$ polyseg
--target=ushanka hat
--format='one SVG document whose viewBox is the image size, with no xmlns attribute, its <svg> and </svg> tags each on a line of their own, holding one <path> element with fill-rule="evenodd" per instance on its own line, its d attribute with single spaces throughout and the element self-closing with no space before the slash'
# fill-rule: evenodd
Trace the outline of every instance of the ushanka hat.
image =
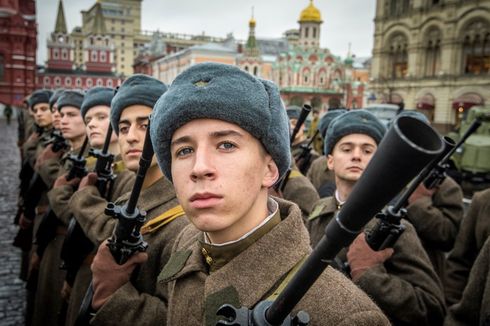
<svg viewBox="0 0 490 326">
<path fill-rule="evenodd" d="M 30 109 L 31 107 L 31 109 L 37 104 L 41 103 L 45 103 L 49 104 L 50 102 L 50 98 L 52 95 L 52 91 L 43 89 L 39 90 L 37 90 L 32 93 L 29 98 L 28 103 Z"/>
<path fill-rule="evenodd" d="M 299 119 L 300 114 L 301 112 L 301 108 L 298 106 L 288 106 L 286 110 L 288 118 L 291 119 Z"/>
<path fill-rule="evenodd" d="M 344 109 L 329 109 L 321 118 L 318 125 L 318 129 L 323 139 L 325 139 L 327 129 L 333 119 L 346 112 L 348 112 Z"/>
<path fill-rule="evenodd" d="M 101 105 L 111 107 L 111 102 L 114 96 L 114 89 L 107 87 L 95 87 L 88 90 L 85 94 L 83 102 L 81 106 L 81 114 L 84 119 L 86 114 L 92 107 Z"/>
<path fill-rule="evenodd" d="M 143 105 L 152 108 L 163 93 L 167 90 L 167 86 L 162 82 L 150 76 L 141 74 L 135 74 L 124 81 L 113 98 L 111 104 L 111 114 L 110 118 L 113 129 L 118 135 L 119 133 L 118 125 L 122 111 L 126 108 L 133 105 Z"/>
<path fill-rule="evenodd" d="M 216 119 L 235 124 L 243 129 L 259 140 L 278 166 L 280 175 L 284 174 L 290 166 L 289 125 L 287 115 L 281 100 L 278 88 L 271 82 L 259 79 L 244 71 L 234 66 L 214 63 L 203 63 L 191 67 L 180 74 L 173 82 L 166 93 L 159 99 L 154 108 L 150 129 L 151 139 L 159 165 L 166 177 L 171 181 L 171 160 L 170 145 L 172 136 L 177 129 L 189 122 L 196 119 Z"/>
<path fill-rule="evenodd" d="M 82 92 L 74 90 L 66 90 L 62 92 L 57 101 L 57 108 L 60 112 L 63 107 L 69 106 L 74 107 L 80 109 L 81 106 L 84 98 L 84 94 Z"/>
<path fill-rule="evenodd" d="M 65 90 L 63 89 L 58 89 L 56 90 L 55 90 L 51 97 L 50 96 L 49 103 L 50 109 L 52 110 L 54 105 L 56 104 L 58 99 L 60 96 Z"/>
<path fill-rule="evenodd" d="M 371 113 L 365 110 L 359 109 L 346 112 L 333 119 L 328 128 L 326 134 L 326 139 L 324 143 L 324 152 L 326 155 L 331 153 L 336 143 L 343 137 L 350 134 L 364 134 L 373 138 L 378 145 L 386 131 L 385 126 Z"/>
</svg>

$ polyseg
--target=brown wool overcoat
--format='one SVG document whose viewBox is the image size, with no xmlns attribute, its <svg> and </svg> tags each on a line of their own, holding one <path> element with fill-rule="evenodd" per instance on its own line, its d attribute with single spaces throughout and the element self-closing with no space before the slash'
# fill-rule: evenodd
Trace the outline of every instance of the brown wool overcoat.
<svg viewBox="0 0 490 326">
<path fill-rule="evenodd" d="M 70 326 L 74 324 L 78 315 L 79 309 L 92 278 L 92 274 L 90 268 L 91 258 L 95 253 L 94 251 L 84 262 L 77 273 L 74 281 L 69 300 L 65 325 Z M 101 202 L 107 205 L 107 201 L 101 197 L 95 186 L 88 186 L 89 189 L 85 192 L 87 198 L 77 207 L 71 199 L 68 206 L 74 217 L 78 220 L 78 216 L 80 211 L 87 213 L 96 214 L 97 210 L 103 209 Z M 134 173 L 127 170 L 123 170 L 116 175 L 111 191 L 108 197 L 109 201 L 113 201 L 120 197 L 132 189 L 135 177 Z M 95 250 L 101 244 L 96 242 Z M 83 191 L 83 189 L 75 192 L 74 196 L 79 192 Z"/>
<path fill-rule="evenodd" d="M 311 182 L 313 184 L 317 191 L 327 182 L 335 182 L 335 176 L 332 170 L 329 170 L 327 164 L 327 156 L 320 156 L 312 162 L 310 168 L 307 173 L 306 176 Z"/>
<path fill-rule="evenodd" d="M 181 216 L 156 231 L 144 235 L 144 239 L 148 242 L 148 261 L 142 265 L 137 273 L 136 280 L 126 284 L 117 290 L 111 297 L 97 312 L 95 316 L 91 321 L 91 325 L 164 325 L 167 313 L 167 289 L 163 287 L 157 287 L 157 276 L 170 257 L 172 247 L 178 234 L 188 223 L 187 217 Z M 157 217 L 178 205 L 173 186 L 167 179 L 162 178 L 141 192 L 137 207 L 147 212 L 147 221 Z M 106 217 L 105 219 L 92 218 L 92 223 L 83 223 L 91 229 L 90 234 L 105 232 L 111 234 L 116 222 L 111 218 Z M 118 199 L 118 202 L 125 203 L 129 198 L 129 193 Z M 147 323 L 148 319 L 152 319 L 152 323 Z"/>
<path fill-rule="evenodd" d="M 490 325 L 490 238 L 488 238 L 482 248 L 471 270 L 466 287 L 463 292 L 461 301 L 449 308 L 448 315 L 445 321 L 445 326 L 476 325 Z"/>
<path fill-rule="evenodd" d="M 463 215 L 463 194 L 460 186 L 451 177 L 446 177 L 442 183 L 431 198 L 427 197 L 420 198 L 411 204 L 407 206 L 407 218 L 415 228 L 420 239 L 441 281 L 444 277 L 445 264 L 446 260 L 445 253 L 449 252 L 453 247 Z"/>
<path fill-rule="evenodd" d="M 203 238 L 203 234 L 190 225 L 180 234 L 174 248 L 172 258 L 159 275 L 159 286 L 169 288 L 169 303 L 167 325 L 214 325 L 216 318 L 215 313 L 220 304 L 229 303 L 239 306 L 253 307 L 276 289 L 280 282 L 301 259 L 311 252 L 308 235 L 303 223 L 301 212 L 297 205 L 277 198 L 282 220 L 279 224 L 218 270 L 210 274 L 202 254 L 200 242 Z M 303 310 L 309 313 L 311 320 L 310 325 L 388 325 L 387 319 L 370 299 L 352 283 L 329 266 L 293 311 Z"/>
<path fill-rule="evenodd" d="M 283 192 L 283 198 L 287 200 L 291 201 L 297 204 L 300 208 L 305 218 L 311 213 L 312 205 L 319 200 L 319 196 L 316 190 L 309 180 L 297 170 L 294 170 L 295 172 L 292 171 Z"/>
<path fill-rule="evenodd" d="M 449 306 L 458 302 L 466 285 L 470 271 L 477 256 L 486 240 L 490 235 L 490 189 L 475 193 L 468 211 L 461 223 L 460 229 L 455 241 L 454 248 L 448 257 L 447 262 L 445 285 L 446 300 Z"/>
<path fill-rule="evenodd" d="M 418 238 L 414 227 L 407 221 L 403 221 L 406 229 L 394 246 L 394 254 L 384 264 L 375 266 L 369 269 L 355 283 L 369 295 L 395 324 L 437 325 L 442 324 L 445 312 L 444 299 L 441 282 L 436 274 L 430 261 Z M 314 207 L 312 215 L 306 222 L 307 228 L 310 233 L 312 247 L 316 245 L 324 234 L 326 226 L 339 209 L 335 197 L 328 197 L 320 200 Z M 347 261 L 346 256 L 346 248 L 337 257 L 343 262 Z M 371 229 L 377 221 L 374 219 L 366 226 L 366 230 Z"/>
</svg>

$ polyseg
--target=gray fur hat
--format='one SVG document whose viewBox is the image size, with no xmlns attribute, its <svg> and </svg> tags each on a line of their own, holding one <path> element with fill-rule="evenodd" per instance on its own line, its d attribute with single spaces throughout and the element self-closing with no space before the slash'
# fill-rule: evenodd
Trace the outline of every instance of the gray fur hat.
<svg viewBox="0 0 490 326">
<path fill-rule="evenodd" d="M 111 102 L 114 96 L 114 89 L 107 87 L 95 87 L 88 90 L 85 94 L 83 102 L 81 106 L 81 114 L 83 119 L 87 112 L 93 107 L 100 105 L 111 107 Z"/>
<path fill-rule="evenodd" d="M 348 111 L 338 116 L 331 121 L 326 133 L 326 140 L 324 143 L 324 155 L 331 154 L 331 153 L 336 143 L 343 137 L 350 134 L 364 134 L 373 138 L 378 145 L 386 131 L 385 126 L 371 113 L 365 110 L 359 109 L 358 110 Z"/>
<path fill-rule="evenodd" d="M 259 79 L 245 72 L 234 66 L 214 63 L 203 63 L 191 67 L 180 74 L 174 81 L 167 92 L 157 101 L 152 117 L 150 131 L 152 143 L 161 169 L 168 179 L 171 180 L 171 161 L 170 144 L 172 136 L 178 128 L 195 119 L 217 119 L 238 125 L 259 140 L 278 166 L 280 175 L 284 175 L 290 164 L 289 125 L 287 115 L 281 100 L 278 88 L 271 82 Z"/>
<path fill-rule="evenodd" d="M 288 118 L 291 119 L 299 119 L 300 114 L 301 112 L 301 108 L 297 106 L 288 106 L 286 110 Z"/>
<path fill-rule="evenodd" d="M 323 115 L 318 124 L 318 129 L 323 139 L 325 139 L 326 133 L 329 125 L 333 119 L 346 112 L 348 112 L 344 109 L 330 109 Z"/>
<path fill-rule="evenodd" d="M 113 129 L 119 135 L 118 125 L 122 111 L 126 108 L 133 105 L 144 105 L 153 108 L 155 104 L 162 94 L 167 91 L 167 86 L 162 82 L 150 76 L 141 74 L 135 74 L 124 81 L 113 98 L 111 104 L 111 114 L 110 118 Z"/>
<path fill-rule="evenodd" d="M 62 92 L 57 101 L 57 108 L 61 113 L 61 109 L 66 106 L 71 106 L 80 109 L 81 106 L 84 98 L 84 94 L 82 92 L 74 90 L 66 90 Z"/>
<path fill-rule="evenodd" d="M 414 110 L 404 110 L 395 117 L 397 118 L 403 116 L 407 116 L 412 117 L 419 120 L 429 124 L 430 122 L 426 115 L 418 111 Z"/>
<path fill-rule="evenodd" d="M 63 89 L 58 89 L 54 91 L 54 92 L 50 98 L 49 103 L 51 111 L 52 110 L 54 105 L 56 104 L 58 99 L 60 96 L 65 90 Z"/>
<path fill-rule="evenodd" d="M 39 90 L 37 90 L 33 92 L 30 96 L 28 101 L 29 107 L 31 110 L 33 106 L 40 103 L 45 103 L 49 104 L 50 102 L 50 98 L 52 95 L 52 91 L 43 89 Z"/>
</svg>

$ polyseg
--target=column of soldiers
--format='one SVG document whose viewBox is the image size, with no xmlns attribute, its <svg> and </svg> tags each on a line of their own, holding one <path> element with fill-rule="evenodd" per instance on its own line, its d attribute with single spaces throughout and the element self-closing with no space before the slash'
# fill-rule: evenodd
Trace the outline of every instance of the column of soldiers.
<svg viewBox="0 0 490 326">
<path fill-rule="evenodd" d="M 71 90 L 37 90 L 28 97 L 25 110 L 19 117 L 19 140 L 22 162 L 19 208 L 16 220 L 20 228 L 14 244 L 23 250 L 22 279 L 26 281 L 28 292 L 26 325 L 215 325 L 221 319 L 216 312 L 225 304 L 253 309 L 263 300 L 274 301 L 325 234 L 325 227 L 341 210 L 386 134 L 386 128 L 375 116 L 363 110 L 332 109 L 317 120 L 310 135 L 314 141 L 304 138 L 302 127 L 293 141 L 289 140 L 300 115 L 300 108 L 284 108 L 277 86 L 232 66 L 206 63 L 193 66 L 180 74 L 169 87 L 146 75 L 131 75 L 117 90 L 98 86 L 83 92 Z M 461 187 L 448 176 L 436 187 L 428 190 L 422 182 L 407 200 L 402 234 L 392 247 L 374 251 L 366 238 L 377 222 L 374 218 L 348 247 L 344 248 L 294 308 L 293 314 L 301 310 L 308 312 L 311 325 L 406 325 L 490 325 L 490 189 L 476 194 L 464 218 Z M 124 251 L 131 241 L 117 242 L 128 222 L 136 226 L 128 236 L 140 240 L 138 250 Z M 401 113 L 427 122 L 422 115 Z M 137 211 L 127 211 L 137 198 Z M 138 215 L 146 218 L 136 223 Z M 110 215 L 128 217 L 116 219 Z"/>
</svg>

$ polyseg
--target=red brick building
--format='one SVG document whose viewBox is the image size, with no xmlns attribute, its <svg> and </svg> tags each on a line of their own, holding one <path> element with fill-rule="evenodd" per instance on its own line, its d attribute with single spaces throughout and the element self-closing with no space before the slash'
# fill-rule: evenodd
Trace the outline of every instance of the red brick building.
<svg viewBox="0 0 490 326">
<path fill-rule="evenodd" d="M 35 87 L 35 76 L 36 56 L 37 32 L 35 6 L 35 0 L 0 0 L 0 103 L 20 106 L 25 96 L 33 91 Z"/>
<path fill-rule="evenodd" d="M 117 87 L 122 81 L 115 73 L 114 54 L 114 45 L 110 36 L 106 33 L 106 29 L 102 14 L 102 9 L 99 3 L 96 6 L 92 27 L 83 37 L 83 65 L 76 66 L 74 55 L 75 45 L 73 38 L 68 32 L 66 24 L 62 0 L 60 0 L 58 10 L 55 29 L 47 43 L 48 59 L 46 62 L 46 67 L 42 68 L 38 71 L 36 84 L 38 88 L 42 88 L 55 89 L 59 88 L 72 89 L 85 89 L 97 86 Z"/>
</svg>

